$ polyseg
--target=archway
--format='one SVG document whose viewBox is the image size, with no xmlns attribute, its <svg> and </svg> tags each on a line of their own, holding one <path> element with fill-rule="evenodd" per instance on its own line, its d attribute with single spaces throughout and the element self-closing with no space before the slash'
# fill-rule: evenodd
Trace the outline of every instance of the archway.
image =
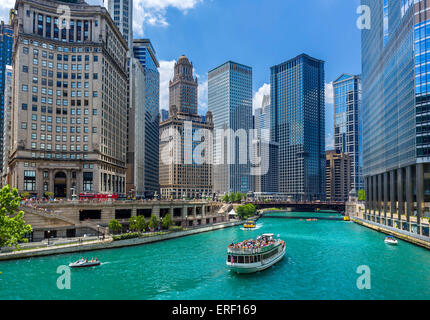
<svg viewBox="0 0 430 320">
<path fill-rule="evenodd" d="M 66 198 L 67 196 L 67 177 L 65 173 L 63 172 L 58 172 L 55 174 L 54 181 L 54 196 L 57 197 L 62 198 Z"/>
</svg>

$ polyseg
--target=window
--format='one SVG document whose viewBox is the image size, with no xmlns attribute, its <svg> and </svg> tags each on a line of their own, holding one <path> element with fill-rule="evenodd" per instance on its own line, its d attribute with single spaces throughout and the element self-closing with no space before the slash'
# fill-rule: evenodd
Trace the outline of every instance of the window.
<svg viewBox="0 0 430 320">
<path fill-rule="evenodd" d="M 36 171 L 32 170 L 25 170 L 24 173 L 24 190 L 29 191 L 35 191 L 36 187 Z"/>
<path fill-rule="evenodd" d="M 83 187 L 84 191 L 92 191 L 93 185 L 93 172 L 84 172 L 83 175 Z"/>
</svg>

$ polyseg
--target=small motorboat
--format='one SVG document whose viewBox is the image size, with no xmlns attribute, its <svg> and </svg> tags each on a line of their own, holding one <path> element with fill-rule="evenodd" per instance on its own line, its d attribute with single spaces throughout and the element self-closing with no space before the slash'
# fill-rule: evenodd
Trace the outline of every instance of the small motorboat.
<svg viewBox="0 0 430 320">
<path fill-rule="evenodd" d="M 248 229 L 255 229 L 256 227 L 256 223 L 252 220 L 248 220 L 248 221 L 244 223 L 243 228 Z"/>
<path fill-rule="evenodd" d="M 73 263 L 70 263 L 69 266 L 71 268 L 85 268 L 98 266 L 102 263 L 96 259 L 97 260 L 92 260 L 90 261 L 82 259 L 79 260 Z"/>
<path fill-rule="evenodd" d="M 387 236 L 384 241 L 387 244 L 393 245 L 397 245 L 398 243 L 397 239 L 396 239 L 392 236 Z"/>
</svg>

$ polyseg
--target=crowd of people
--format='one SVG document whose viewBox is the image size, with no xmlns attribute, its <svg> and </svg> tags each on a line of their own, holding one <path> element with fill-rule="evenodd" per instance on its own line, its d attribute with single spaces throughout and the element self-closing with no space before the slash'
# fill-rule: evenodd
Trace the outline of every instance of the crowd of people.
<svg viewBox="0 0 430 320">
<path fill-rule="evenodd" d="M 250 240 L 246 240 L 237 244 L 233 243 L 228 247 L 231 249 L 238 249 L 247 250 L 260 249 L 266 247 L 270 245 L 275 244 L 275 240 L 269 240 L 262 238 L 264 239 Z"/>
</svg>

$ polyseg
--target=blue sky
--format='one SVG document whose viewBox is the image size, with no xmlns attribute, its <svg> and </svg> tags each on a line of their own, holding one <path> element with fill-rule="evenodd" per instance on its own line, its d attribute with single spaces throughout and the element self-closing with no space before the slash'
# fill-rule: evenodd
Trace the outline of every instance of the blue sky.
<svg viewBox="0 0 430 320">
<path fill-rule="evenodd" d="M 350 73 L 357 74 L 361 73 L 360 32 L 356 26 L 358 0 L 134 0 L 134 26 L 135 38 L 143 37 L 151 39 L 161 65 L 161 108 L 168 109 L 168 81 L 172 74 L 174 61 L 183 53 L 193 62 L 200 84 L 199 94 L 200 112 L 205 112 L 207 108 L 207 71 L 228 60 L 248 65 L 253 68 L 253 88 L 255 95 L 255 108 L 261 103 L 262 95 L 269 92 L 270 74 L 270 67 L 304 52 L 314 57 L 325 61 L 326 82 L 330 83 L 342 73 Z M 333 107 L 329 102 L 326 106 L 326 131 L 327 143 L 331 145 L 333 128 Z M 0 7 L 0 17 L 6 17 L 6 8 L 14 4 L 13 0 L 2 0 Z M 102 0 L 86 0 L 93 4 L 101 4 Z M 331 102 L 330 89 L 325 100 Z"/>
</svg>

